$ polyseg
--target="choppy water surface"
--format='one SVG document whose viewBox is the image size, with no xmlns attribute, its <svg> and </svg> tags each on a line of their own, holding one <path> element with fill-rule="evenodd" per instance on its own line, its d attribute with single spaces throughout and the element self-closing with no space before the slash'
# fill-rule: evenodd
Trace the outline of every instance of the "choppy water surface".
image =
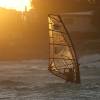
<svg viewBox="0 0 100 100">
<path fill-rule="evenodd" d="M 81 84 L 79 85 L 67 83 L 61 79 L 58 78 L 54 76 L 50 73 L 48 72 L 47 67 L 48 62 L 45 60 L 40 60 L 17 62 L 1 62 L 0 65 L 0 100 L 100 100 L 100 65 L 99 60 L 100 56 L 99 55 L 96 55 L 89 57 L 93 60 L 87 60 L 90 59 L 87 56 L 82 58 L 79 60 L 81 64 L 80 69 L 81 67 Z M 99 58 L 97 59 L 94 58 Z"/>
</svg>

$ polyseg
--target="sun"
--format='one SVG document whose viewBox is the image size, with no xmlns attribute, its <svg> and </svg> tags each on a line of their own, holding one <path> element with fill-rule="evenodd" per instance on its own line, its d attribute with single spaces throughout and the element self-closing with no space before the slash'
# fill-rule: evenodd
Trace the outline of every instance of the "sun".
<svg viewBox="0 0 100 100">
<path fill-rule="evenodd" d="M 22 12 L 31 10 L 32 8 L 32 0 L 0 0 L 0 8 L 10 9 Z"/>
</svg>

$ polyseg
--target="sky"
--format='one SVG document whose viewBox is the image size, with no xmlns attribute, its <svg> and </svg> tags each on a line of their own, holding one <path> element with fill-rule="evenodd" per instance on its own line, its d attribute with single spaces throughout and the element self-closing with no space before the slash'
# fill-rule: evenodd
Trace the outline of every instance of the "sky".
<svg viewBox="0 0 100 100">
<path fill-rule="evenodd" d="M 35 12 L 33 12 L 30 14 L 28 16 L 28 13 L 25 19 L 27 20 L 24 20 L 22 15 L 13 11 L 0 11 L 0 35 L 0 60 L 12 60 L 31 59 L 35 59 L 40 58 L 38 59 L 47 58 L 48 56 L 48 42 L 49 44 L 48 37 L 48 23 L 47 16 L 44 16 L 44 14 L 40 14 L 40 13 L 35 14 Z"/>
<path fill-rule="evenodd" d="M 76 4 L 75 4 L 66 0 L 59 0 L 59 3 L 58 0 L 44 0 L 44 2 L 40 0 L 34 0 L 33 3 L 35 9 L 26 14 L 25 12 L 25 16 L 27 17 L 22 16 L 22 14 L 14 11 L 4 10 L 0 9 L 0 46 L 0 60 L 15 60 L 32 59 L 47 59 L 49 56 L 49 46 L 48 29 L 48 13 L 57 13 L 69 11 L 76 7 L 77 9 Z M 25 19 L 27 20 L 24 20 Z"/>
</svg>

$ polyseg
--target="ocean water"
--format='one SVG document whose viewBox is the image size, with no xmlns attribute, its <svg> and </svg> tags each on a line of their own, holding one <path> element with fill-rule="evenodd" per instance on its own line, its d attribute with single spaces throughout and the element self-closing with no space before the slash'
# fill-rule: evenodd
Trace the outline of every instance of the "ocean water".
<svg viewBox="0 0 100 100">
<path fill-rule="evenodd" d="M 96 55 L 90 55 L 84 56 L 79 59 L 81 76 L 81 84 L 75 84 L 67 83 L 63 80 L 51 74 L 47 69 L 48 65 L 48 61 L 46 60 L 32 60 L 16 62 L 0 62 L 0 100 L 100 100 L 100 55 L 98 54 L 94 54 Z"/>
</svg>

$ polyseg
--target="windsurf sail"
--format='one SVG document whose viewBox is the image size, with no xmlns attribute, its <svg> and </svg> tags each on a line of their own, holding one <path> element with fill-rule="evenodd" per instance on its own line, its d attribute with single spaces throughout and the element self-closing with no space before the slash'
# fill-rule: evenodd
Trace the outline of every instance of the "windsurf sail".
<svg viewBox="0 0 100 100">
<path fill-rule="evenodd" d="M 80 75 L 79 66 L 75 51 L 73 44 L 67 29 L 64 24 L 62 18 L 58 15 L 50 14 L 48 15 L 49 29 L 49 37 L 50 41 L 49 46 L 50 47 L 49 50 L 50 51 L 49 54 L 50 54 L 49 57 L 49 65 L 48 70 L 53 74 L 67 81 L 67 82 L 80 83 Z"/>
</svg>

